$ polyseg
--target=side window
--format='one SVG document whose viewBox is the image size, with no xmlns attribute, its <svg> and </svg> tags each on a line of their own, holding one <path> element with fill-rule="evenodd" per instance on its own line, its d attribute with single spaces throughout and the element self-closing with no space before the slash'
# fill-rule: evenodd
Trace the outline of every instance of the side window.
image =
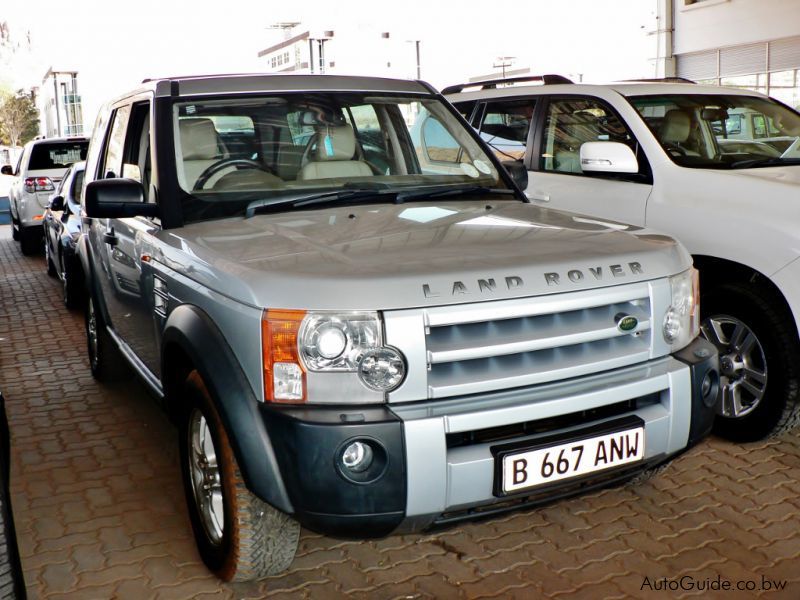
<svg viewBox="0 0 800 600">
<path fill-rule="evenodd" d="M 392 175 L 392 162 L 378 115 L 373 105 L 368 105 L 353 106 L 346 108 L 345 119 L 353 128 L 358 144 L 363 154 L 363 158 L 378 174 Z"/>
<path fill-rule="evenodd" d="M 76 172 L 73 178 L 72 183 L 71 193 L 73 201 L 77 204 L 80 204 L 82 199 L 82 191 L 83 187 L 84 171 L 81 170 Z"/>
<path fill-rule="evenodd" d="M 126 105 L 117 109 L 114 114 L 113 121 L 109 137 L 106 143 L 106 147 L 102 163 L 101 178 L 113 178 L 122 176 L 122 161 L 123 145 L 130 112 L 130 106 Z"/>
<path fill-rule="evenodd" d="M 500 160 L 511 159 L 520 160 L 524 157 L 530 124 L 535 107 L 535 99 L 509 101 L 488 103 L 479 129 L 482 139 L 490 145 Z"/>
<path fill-rule="evenodd" d="M 540 169 L 546 171 L 569 173 L 582 173 L 580 165 L 580 148 L 583 143 L 593 141 L 612 141 L 624 143 L 636 150 L 634 138 L 625 125 L 611 110 L 597 100 L 586 98 L 553 99 L 548 106 L 541 148 Z"/>
<path fill-rule="evenodd" d="M 103 107 L 98 114 L 93 131 L 87 154 L 85 171 L 88 175 L 85 179 L 90 181 L 96 178 L 98 174 L 98 165 L 103 146 L 110 111 L 107 107 Z"/>
<path fill-rule="evenodd" d="M 453 103 L 458 112 L 466 119 L 469 121 L 472 114 L 477 101 L 468 101 L 462 102 Z"/>
<path fill-rule="evenodd" d="M 122 161 L 121 176 L 126 178 L 133 179 L 143 184 L 146 193 L 149 188 L 151 168 L 149 146 L 149 125 L 150 119 L 148 102 L 141 102 L 133 105 L 130 111 L 129 124 L 122 155 Z"/>
<path fill-rule="evenodd" d="M 438 120 L 433 115 L 426 118 L 422 128 L 422 134 L 424 150 L 429 161 L 437 163 L 457 163 L 461 162 L 462 155 L 461 146 Z"/>
<path fill-rule="evenodd" d="M 767 126 L 765 117 L 761 114 L 753 115 L 753 128 L 754 138 L 762 138 L 767 137 Z"/>
</svg>

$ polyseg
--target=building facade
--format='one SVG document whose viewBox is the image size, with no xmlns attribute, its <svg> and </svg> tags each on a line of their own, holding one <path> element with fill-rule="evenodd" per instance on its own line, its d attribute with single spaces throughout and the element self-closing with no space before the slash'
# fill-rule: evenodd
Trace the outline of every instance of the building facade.
<svg viewBox="0 0 800 600">
<path fill-rule="evenodd" d="M 675 59 L 675 74 L 695 81 L 756 90 L 770 95 L 796 108 L 800 108 L 800 0 L 672 0 L 671 15 L 673 19 L 672 52 Z"/>
<path fill-rule="evenodd" d="M 39 89 L 39 106 L 42 125 L 42 129 L 46 137 L 63 137 L 83 135 L 84 131 L 83 115 L 81 97 L 78 92 L 78 73 L 74 71 L 55 71 L 51 68 L 46 74 Z"/>
<path fill-rule="evenodd" d="M 408 39 L 405 35 L 365 25 L 345 24 L 332 29 L 315 29 L 296 26 L 289 31 L 286 39 L 268 47 L 258 53 L 265 72 L 276 73 L 375 75 L 404 78 L 416 78 L 419 73 L 419 40 Z"/>
</svg>

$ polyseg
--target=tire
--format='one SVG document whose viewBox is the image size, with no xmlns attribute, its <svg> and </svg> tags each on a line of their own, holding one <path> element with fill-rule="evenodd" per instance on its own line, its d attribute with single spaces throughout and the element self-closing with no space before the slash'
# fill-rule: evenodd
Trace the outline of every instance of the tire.
<svg viewBox="0 0 800 600">
<path fill-rule="evenodd" d="M 56 277 L 58 274 L 57 268 L 53 262 L 50 250 L 48 237 L 47 232 L 44 232 L 43 238 L 43 243 L 46 262 L 47 270 L 47 274 L 52 277 Z"/>
<path fill-rule="evenodd" d="M 246 488 L 226 431 L 203 382 L 197 371 L 191 371 L 184 385 L 184 404 L 181 411 L 179 440 L 183 482 L 189 514 L 199 552 L 206 566 L 224 581 L 249 581 L 277 574 L 287 569 L 295 557 L 301 527 L 295 520 L 256 497 Z M 212 486 L 210 492 L 202 483 Z"/>
<path fill-rule="evenodd" d="M 11 221 L 12 219 L 12 239 L 15 241 L 19 241 L 20 237 L 19 227 L 20 227 L 18 222 L 17 219 L 12 216 Z"/>
<path fill-rule="evenodd" d="M 42 232 L 40 227 L 32 227 L 20 228 L 19 233 L 20 248 L 23 255 L 32 256 L 40 253 L 41 249 L 41 241 L 40 237 Z"/>
<path fill-rule="evenodd" d="M 85 326 L 87 341 L 87 350 L 92 376 L 99 381 L 106 382 L 119 379 L 127 379 L 130 375 L 130 371 L 125 364 L 124 359 L 117 349 L 106 328 L 101 311 L 97 309 L 96 302 L 90 294 L 85 309 Z"/>
<path fill-rule="evenodd" d="M 721 389 L 723 414 L 716 417 L 713 431 L 723 437 L 736 442 L 749 442 L 780 435 L 798 425 L 798 391 L 800 387 L 800 373 L 797 366 L 800 350 L 794 320 L 782 310 L 783 300 L 769 288 L 737 283 L 728 283 L 717 286 L 701 296 L 701 334 L 716 346 L 720 352 Z"/>
</svg>

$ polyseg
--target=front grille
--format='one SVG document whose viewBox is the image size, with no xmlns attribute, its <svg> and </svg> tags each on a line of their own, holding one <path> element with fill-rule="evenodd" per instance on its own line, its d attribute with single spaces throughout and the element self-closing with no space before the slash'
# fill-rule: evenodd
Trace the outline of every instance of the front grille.
<svg viewBox="0 0 800 600">
<path fill-rule="evenodd" d="M 447 449 L 481 444 L 492 443 L 560 430 L 565 428 L 587 424 L 633 412 L 660 402 L 660 393 L 656 392 L 638 398 L 634 398 L 589 410 L 566 414 L 550 418 L 464 432 L 451 433 L 446 435 Z"/>
<path fill-rule="evenodd" d="M 469 394 L 560 380 L 618 368 L 646 360 L 651 357 L 652 310 L 648 284 L 636 284 L 592 293 L 580 292 L 561 296 L 473 305 L 473 309 L 461 307 L 443 307 L 429 311 L 425 336 L 428 366 L 428 397 L 433 398 Z M 639 326 L 631 332 L 622 331 L 617 326 L 618 318 L 629 315 L 636 317 Z"/>
</svg>

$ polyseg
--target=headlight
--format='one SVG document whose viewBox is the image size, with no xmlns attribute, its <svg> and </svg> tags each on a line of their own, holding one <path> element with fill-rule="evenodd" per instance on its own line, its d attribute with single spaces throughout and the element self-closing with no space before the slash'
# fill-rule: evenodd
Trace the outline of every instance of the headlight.
<svg viewBox="0 0 800 600">
<path fill-rule="evenodd" d="M 381 322 L 376 312 L 357 312 L 345 313 L 280 310 L 266 310 L 262 322 L 262 340 L 265 400 L 276 402 L 354 402 L 352 386 L 345 392 L 348 382 L 347 377 L 373 401 L 381 401 L 384 393 L 394 390 L 401 384 L 405 376 L 405 360 L 398 350 L 383 346 Z M 342 382 L 330 380 L 331 376 L 342 377 Z M 349 395 L 337 397 L 336 393 Z"/>
<path fill-rule="evenodd" d="M 663 335 L 665 340 L 670 346 L 673 353 L 689 344 L 699 333 L 699 278 L 697 269 L 691 268 L 683 273 L 670 278 L 671 294 L 671 304 L 664 317 L 663 326 Z"/>
</svg>

